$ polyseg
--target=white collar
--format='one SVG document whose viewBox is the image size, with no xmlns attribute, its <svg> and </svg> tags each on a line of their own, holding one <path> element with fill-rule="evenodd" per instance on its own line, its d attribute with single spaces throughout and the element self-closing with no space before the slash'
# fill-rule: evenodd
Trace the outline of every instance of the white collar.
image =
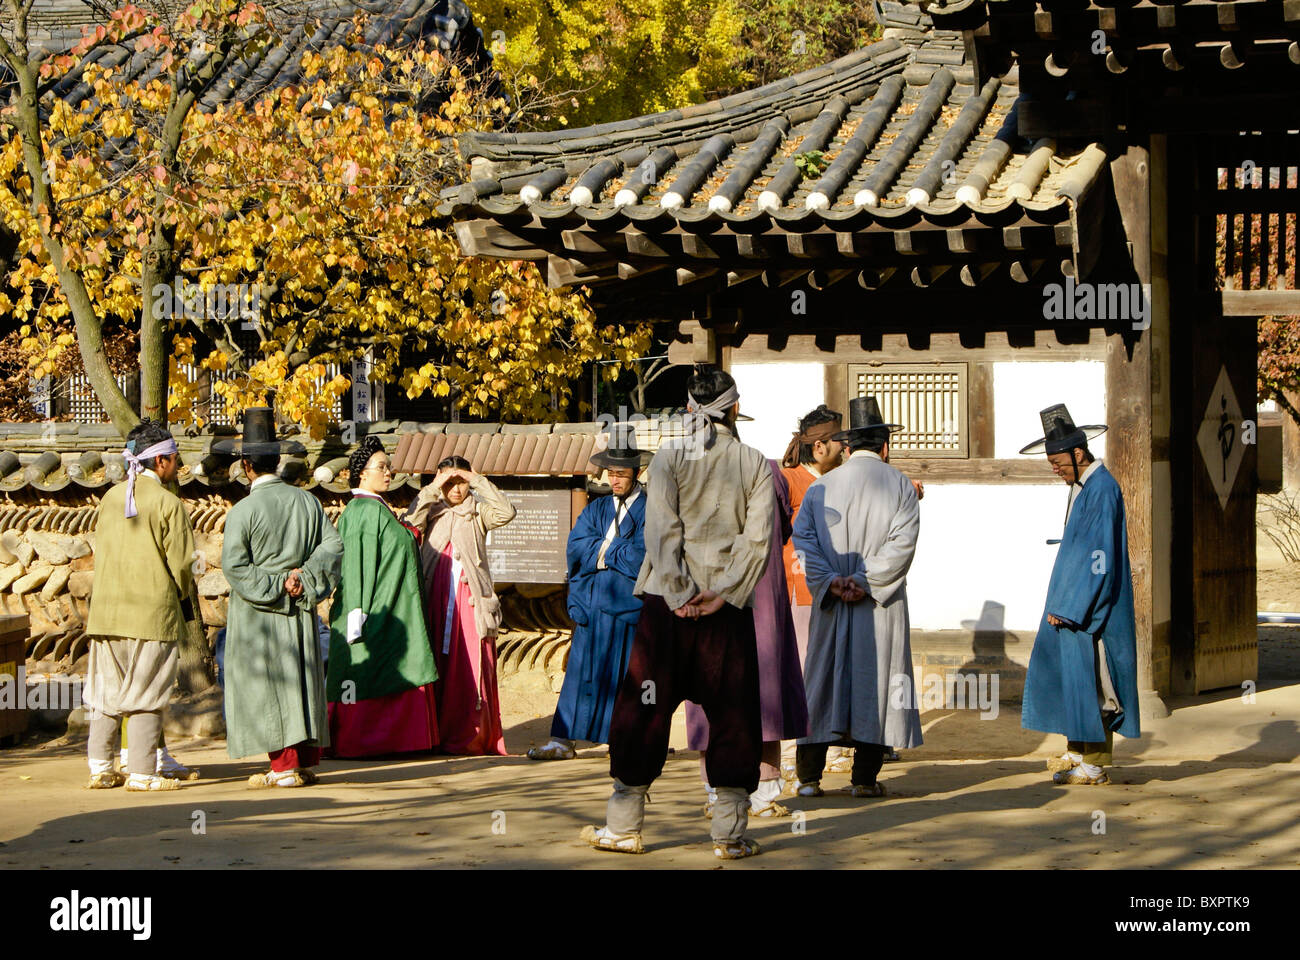
<svg viewBox="0 0 1300 960">
<path fill-rule="evenodd" d="M 620 501 L 617 495 L 612 495 L 616 503 L 616 509 L 620 506 L 626 509 L 638 498 L 641 492 L 641 484 L 637 482 L 630 493 Z"/>
<path fill-rule="evenodd" d="M 279 479 L 275 474 L 265 474 L 257 477 L 250 483 L 250 491 L 257 488 L 261 484 L 274 480 Z"/>
<path fill-rule="evenodd" d="M 816 478 L 820 478 L 824 474 L 815 465 L 809 464 L 801 464 L 801 466 Z"/>
<path fill-rule="evenodd" d="M 355 497 L 366 497 L 379 500 L 386 503 L 386 502 L 382 496 L 373 492 L 358 488 L 354 488 L 350 490 L 351 495 Z"/>
<path fill-rule="evenodd" d="M 161 484 L 162 482 L 159 476 L 154 470 L 146 468 L 142 470 L 139 476 L 146 476 L 150 477 Z"/>
<path fill-rule="evenodd" d="M 879 453 L 868 450 L 858 450 L 850 453 L 850 459 L 857 458 L 870 458 L 883 461 Z"/>
<path fill-rule="evenodd" d="M 1102 460 L 1099 458 L 1093 461 L 1086 470 L 1082 472 L 1079 478 L 1078 485 L 1083 486 L 1087 481 L 1102 464 Z"/>
</svg>

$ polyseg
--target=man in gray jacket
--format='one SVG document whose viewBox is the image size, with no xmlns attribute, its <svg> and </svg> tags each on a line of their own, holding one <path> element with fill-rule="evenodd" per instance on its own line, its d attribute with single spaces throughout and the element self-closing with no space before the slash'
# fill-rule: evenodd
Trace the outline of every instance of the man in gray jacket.
<svg viewBox="0 0 1300 960">
<path fill-rule="evenodd" d="M 768 561 L 775 504 L 770 468 L 762 453 L 739 442 L 734 431 L 739 408 L 735 381 L 723 371 L 702 370 L 689 379 L 685 438 L 663 443 L 650 465 L 646 488 L 645 559 L 634 591 L 645 598 L 627 671 L 616 699 L 610 734 L 610 766 L 615 786 L 608 805 L 606 827 L 585 827 L 581 836 L 599 850 L 643 853 L 641 836 L 647 787 L 661 774 L 667 755 L 672 715 L 684 699 L 701 705 L 710 723 L 710 746 L 706 761 L 709 782 L 718 789 L 711 829 L 716 857 L 733 860 L 759 853 L 757 843 L 745 837 L 751 793 L 758 787 L 762 743 L 757 659 L 751 597 Z"/>
</svg>

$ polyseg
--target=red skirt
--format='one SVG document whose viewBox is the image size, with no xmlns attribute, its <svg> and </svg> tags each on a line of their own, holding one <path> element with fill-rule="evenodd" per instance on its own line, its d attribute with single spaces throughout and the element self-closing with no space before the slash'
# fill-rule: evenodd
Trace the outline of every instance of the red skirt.
<svg viewBox="0 0 1300 960">
<path fill-rule="evenodd" d="M 460 755 L 506 755 L 497 684 L 495 638 L 482 639 L 478 636 L 468 585 L 462 582 L 457 584 L 454 605 L 449 603 L 451 584 L 451 547 L 449 543 L 440 556 L 434 572 L 430 621 L 433 628 L 431 635 L 439 677 L 435 684 L 437 707 L 437 726 L 441 736 L 440 750 L 445 753 Z M 450 635 L 447 628 L 450 614 Z"/>
<path fill-rule="evenodd" d="M 337 757 L 353 758 L 416 751 L 433 751 L 438 745 L 438 726 L 435 699 L 435 684 L 430 684 L 354 703 L 329 702 L 328 707 L 331 753 Z"/>
</svg>

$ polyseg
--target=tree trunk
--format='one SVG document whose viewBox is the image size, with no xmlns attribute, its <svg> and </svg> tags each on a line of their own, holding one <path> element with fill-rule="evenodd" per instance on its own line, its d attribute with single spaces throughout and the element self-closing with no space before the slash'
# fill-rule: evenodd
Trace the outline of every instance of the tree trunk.
<svg viewBox="0 0 1300 960">
<path fill-rule="evenodd" d="M 166 407 L 168 378 L 166 332 L 167 318 L 162 315 L 160 298 L 155 298 L 152 292 L 156 286 L 166 285 L 171 259 L 170 242 L 167 237 L 168 232 L 156 219 L 153 236 L 142 267 L 142 300 L 140 318 L 139 360 L 141 381 L 140 392 L 141 417 L 159 419 L 166 423 L 167 411 Z M 172 303 L 172 312 L 178 305 Z"/>
<path fill-rule="evenodd" d="M 20 93 L 17 118 L 23 145 L 23 163 L 32 185 L 31 211 L 41 224 L 42 241 L 49 254 L 74 321 L 79 349 L 88 380 L 115 427 L 124 435 L 140 421 L 118 385 L 106 358 L 103 346 L 102 326 L 80 274 L 67 263 L 66 252 L 58 235 L 59 213 L 47 181 L 41 137 L 36 77 L 28 64 L 13 57 L 5 44 L 5 57 L 18 75 Z"/>
<path fill-rule="evenodd" d="M 188 629 L 178 645 L 179 664 L 176 682 L 182 693 L 195 694 L 205 691 L 215 683 L 215 661 L 212 656 L 200 610 L 197 585 L 191 584 L 190 600 L 196 615 L 187 625 Z"/>
</svg>

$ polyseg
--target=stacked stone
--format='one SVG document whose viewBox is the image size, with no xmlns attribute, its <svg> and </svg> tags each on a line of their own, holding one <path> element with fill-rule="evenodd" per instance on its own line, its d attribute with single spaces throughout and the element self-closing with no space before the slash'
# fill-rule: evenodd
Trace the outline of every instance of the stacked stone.
<svg viewBox="0 0 1300 960">
<path fill-rule="evenodd" d="M 85 652 L 84 622 L 88 611 L 88 601 L 93 584 L 93 533 L 80 536 L 52 533 L 31 529 L 23 531 L 9 529 L 0 534 L 0 601 L 6 614 L 27 613 L 32 629 L 26 656 L 32 660 L 77 661 Z"/>
</svg>

